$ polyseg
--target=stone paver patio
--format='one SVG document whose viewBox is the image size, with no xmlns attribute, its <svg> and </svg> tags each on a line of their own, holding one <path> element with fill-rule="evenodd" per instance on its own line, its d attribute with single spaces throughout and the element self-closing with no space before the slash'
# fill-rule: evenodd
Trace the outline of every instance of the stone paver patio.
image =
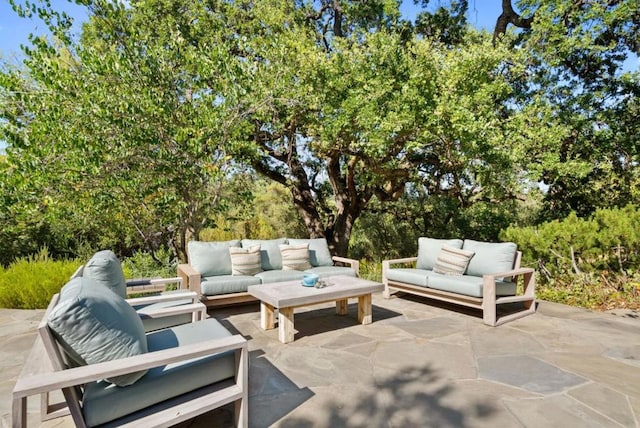
<svg viewBox="0 0 640 428">
<path fill-rule="evenodd" d="M 295 311 L 296 341 L 285 345 L 278 341 L 277 330 L 261 331 L 258 303 L 210 311 L 209 315 L 218 318 L 232 331 L 241 333 L 250 341 L 249 414 L 251 427 L 640 427 L 640 321 L 635 313 L 603 314 L 541 301 L 536 314 L 495 328 L 485 326 L 478 313 L 462 313 L 454 307 L 434 306 L 419 298 L 397 296 L 387 301 L 378 294 L 373 297 L 373 324 L 363 325 L 357 323 L 357 303 L 350 301 L 348 316 L 338 316 L 329 304 Z M 35 328 L 44 311 L 0 310 L 0 410 L 2 426 L 10 426 L 10 393 L 23 361 L 35 338 Z M 224 407 L 181 426 L 188 427 L 226 427 L 231 425 L 232 413 Z M 30 426 L 69 427 L 74 426 L 68 417 L 40 424 L 38 417 L 39 400 L 29 399 Z"/>
</svg>

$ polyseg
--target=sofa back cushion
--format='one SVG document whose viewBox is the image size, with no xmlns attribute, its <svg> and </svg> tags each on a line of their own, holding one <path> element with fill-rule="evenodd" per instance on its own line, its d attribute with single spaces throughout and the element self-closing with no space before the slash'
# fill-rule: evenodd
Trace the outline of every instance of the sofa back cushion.
<svg viewBox="0 0 640 428">
<path fill-rule="evenodd" d="M 420 237 L 418 240 L 418 258 L 416 268 L 421 269 L 432 270 L 435 265 L 443 245 L 446 245 L 450 247 L 460 249 L 463 245 L 463 241 L 459 239 L 439 239 Z"/>
<path fill-rule="evenodd" d="M 516 244 L 512 242 L 496 243 L 481 242 L 468 239 L 464 241 L 463 249 L 476 252 L 471 260 L 467 268 L 466 275 L 479 276 L 512 270 L 516 255 L 517 248 Z"/>
<path fill-rule="evenodd" d="M 188 246 L 189 264 L 204 277 L 223 275 L 232 275 L 232 268 L 231 257 L 229 251 L 229 247 L 241 247 L 240 240 L 232 240 L 230 241 L 207 242 L 199 241 L 189 241 Z"/>
<path fill-rule="evenodd" d="M 282 260 L 279 245 L 288 243 L 286 238 L 278 238 L 280 239 L 262 240 L 242 239 L 242 247 L 247 248 L 255 246 L 260 246 L 261 252 L 261 258 L 262 270 L 266 271 L 271 270 L 282 270 Z"/>
<path fill-rule="evenodd" d="M 309 244 L 309 256 L 311 267 L 328 266 L 333 266 L 333 260 L 327 242 L 325 238 L 301 239 L 295 239 L 291 238 L 287 241 L 292 245 Z"/>
<path fill-rule="evenodd" d="M 59 302 L 49 315 L 47 324 L 72 364 L 78 365 L 93 364 L 147 353 L 147 343 L 144 328 L 140 318 L 132 307 L 123 299 L 114 293 L 109 292 L 89 278 L 85 277 L 73 278 L 61 291 Z M 128 386 L 146 374 L 146 370 L 106 379 L 119 386 Z"/>
<path fill-rule="evenodd" d="M 123 299 L 127 297 L 126 282 L 121 263 L 114 253 L 110 250 L 105 250 L 95 253 L 85 265 L 82 271 L 82 276 L 91 279 L 97 285 L 103 286 L 112 291 Z"/>
</svg>

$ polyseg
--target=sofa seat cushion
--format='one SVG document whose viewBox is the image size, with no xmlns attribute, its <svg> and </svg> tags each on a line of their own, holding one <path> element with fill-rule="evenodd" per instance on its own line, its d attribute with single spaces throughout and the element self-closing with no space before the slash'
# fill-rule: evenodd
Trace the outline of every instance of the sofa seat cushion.
<svg viewBox="0 0 640 428">
<path fill-rule="evenodd" d="M 229 251 L 229 247 L 241 247 L 240 240 L 232 240 L 230 241 L 211 242 L 197 241 L 190 241 L 188 244 L 188 250 L 189 264 L 204 277 L 219 275 L 231 275 L 232 269 L 231 257 Z"/>
<path fill-rule="evenodd" d="M 516 244 L 511 242 L 493 243 L 474 241 L 468 239 L 464 241 L 463 249 L 476 252 L 468 264 L 466 274 L 474 276 L 479 276 L 496 273 L 505 272 L 513 269 L 517 248 Z"/>
<path fill-rule="evenodd" d="M 475 297 L 482 298 L 483 278 L 469 275 L 455 276 L 439 274 L 429 270 L 405 268 L 387 270 L 386 275 L 388 280 L 455 293 Z M 512 282 L 505 282 L 496 282 L 496 294 L 499 296 L 509 296 L 516 294 L 516 284 Z"/>
<path fill-rule="evenodd" d="M 393 269 L 386 270 L 386 278 L 391 281 L 401 282 L 424 287 L 428 287 L 428 276 L 431 271 L 423 269 L 405 268 L 397 268 Z"/>
<path fill-rule="evenodd" d="M 459 239 L 437 239 L 422 237 L 418 238 L 418 253 L 416 267 L 419 269 L 432 270 L 435 265 L 443 245 L 446 245 L 450 247 L 460 249 L 463 245 L 463 241 Z"/>
<path fill-rule="evenodd" d="M 260 278 L 253 276 L 218 275 L 220 276 L 205 277 L 202 279 L 201 285 L 202 295 L 216 295 L 240 292 L 246 292 L 249 285 L 256 285 L 261 283 Z"/>
<path fill-rule="evenodd" d="M 281 239 L 263 240 L 242 239 L 241 244 L 242 242 L 242 248 L 247 248 L 256 246 L 260 246 L 260 250 L 262 270 L 266 271 L 271 270 L 278 270 L 282 269 L 282 259 L 279 245 L 286 244 L 288 243 L 286 238 L 279 238 Z"/>
<path fill-rule="evenodd" d="M 349 276 L 356 277 L 356 271 L 350 267 L 342 266 L 319 266 L 309 269 L 305 270 L 305 273 L 312 273 L 316 274 L 321 278 L 325 278 L 329 276 L 340 275 L 344 275 Z"/>
<path fill-rule="evenodd" d="M 175 363 L 150 369 L 139 381 L 130 386 L 119 388 L 103 381 L 86 384 L 83 400 L 83 412 L 89 426 L 93 426 L 108 422 L 174 397 L 235 376 L 235 355 L 229 352 Z M 205 320 L 147 334 L 147 345 L 150 352 L 197 343 L 208 340 L 232 336 L 217 320 L 211 318 Z"/>
<path fill-rule="evenodd" d="M 256 274 L 255 277 L 260 279 L 263 284 L 269 283 L 289 281 L 300 280 L 304 277 L 304 272 L 300 271 L 290 270 L 269 270 L 271 271 L 266 271 Z"/>
<path fill-rule="evenodd" d="M 158 302 L 150 304 L 136 305 L 132 306 L 141 318 L 145 331 L 148 332 L 175 326 L 182 324 L 188 323 L 192 321 L 192 317 L 190 313 L 164 317 L 154 318 L 150 317 L 149 314 L 156 312 L 160 309 L 185 305 L 193 303 L 192 299 L 185 299 L 183 300 L 177 300 L 161 302 Z"/>
<path fill-rule="evenodd" d="M 458 276 L 444 275 L 433 272 L 430 272 L 428 276 L 428 287 L 435 289 L 479 298 L 483 297 L 483 278 L 469 275 Z M 516 283 L 506 282 L 496 282 L 496 292 L 497 296 L 503 296 L 514 295 L 516 292 Z"/>
</svg>

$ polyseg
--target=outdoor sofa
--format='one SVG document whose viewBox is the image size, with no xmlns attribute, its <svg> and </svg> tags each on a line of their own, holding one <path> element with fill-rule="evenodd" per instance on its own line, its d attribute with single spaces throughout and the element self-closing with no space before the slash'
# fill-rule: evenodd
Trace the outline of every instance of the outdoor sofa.
<svg viewBox="0 0 640 428">
<path fill-rule="evenodd" d="M 325 238 L 307 239 L 281 238 L 280 239 L 260 240 L 247 239 L 215 242 L 193 241 L 188 243 L 188 263 L 178 265 L 178 274 L 188 286 L 189 290 L 196 292 L 207 307 L 252 301 L 257 300 L 247 292 L 249 286 L 276 282 L 301 280 L 306 273 L 315 273 L 321 278 L 333 275 L 359 276 L 359 262 L 355 260 L 331 255 Z"/>
<path fill-rule="evenodd" d="M 520 268 L 521 255 L 515 244 L 510 242 L 498 243 L 481 242 L 467 239 L 436 239 L 421 237 L 418 241 L 418 256 L 414 257 L 383 261 L 383 282 L 385 286 L 384 297 L 388 299 L 393 291 L 399 291 L 482 310 L 484 324 L 494 326 L 535 313 L 535 281 L 533 268 Z M 511 304 L 507 315 L 499 316 L 498 305 Z M 412 263 L 413 267 L 396 267 Z"/>
</svg>

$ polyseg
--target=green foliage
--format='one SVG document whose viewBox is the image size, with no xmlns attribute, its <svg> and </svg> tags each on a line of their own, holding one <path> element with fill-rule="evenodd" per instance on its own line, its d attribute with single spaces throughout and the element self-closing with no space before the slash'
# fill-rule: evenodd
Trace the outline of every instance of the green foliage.
<svg viewBox="0 0 640 428">
<path fill-rule="evenodd" d="M 77 260 L 54 260 L 50 257 L 46 248 L 40 251 L 37 255 L 16 260 L 5 269 L 0 270 L 0 307 L 5 308 L 30 309 L 39 309 L 46 308 L 54 294 L 58 293 L 74 272 L 82 263 Z"/>
<path fill-rule="evenodd" d="M 606 308 L 612 305 L 638 307 L 640 303 L 638 284 L 640 280 L 640 211 L 636 206 L 629 205 L 621 209 L 600 209 L 588 218 L 580 218 L 573 214 L 562 220 L 555 220 L 536 226 L 507 228 L 501 236 L 502 239 L 516 242 L 523 253 L 524 264 L 538 268 L 540 283 L 540 297 L 564 303 L 573 304 L 594 308 Z"/>
<path fill-rule="evenodd" d="M 168 278 L 176 276 L 177 266 L 172 252 L 165 248 L 157 250 L 153 255 L 147 252 L 139 251 L 130 256 L 123 259 L 122 264 L 123 270 L 127 279 L 146 278 Z"/>
</svg>

